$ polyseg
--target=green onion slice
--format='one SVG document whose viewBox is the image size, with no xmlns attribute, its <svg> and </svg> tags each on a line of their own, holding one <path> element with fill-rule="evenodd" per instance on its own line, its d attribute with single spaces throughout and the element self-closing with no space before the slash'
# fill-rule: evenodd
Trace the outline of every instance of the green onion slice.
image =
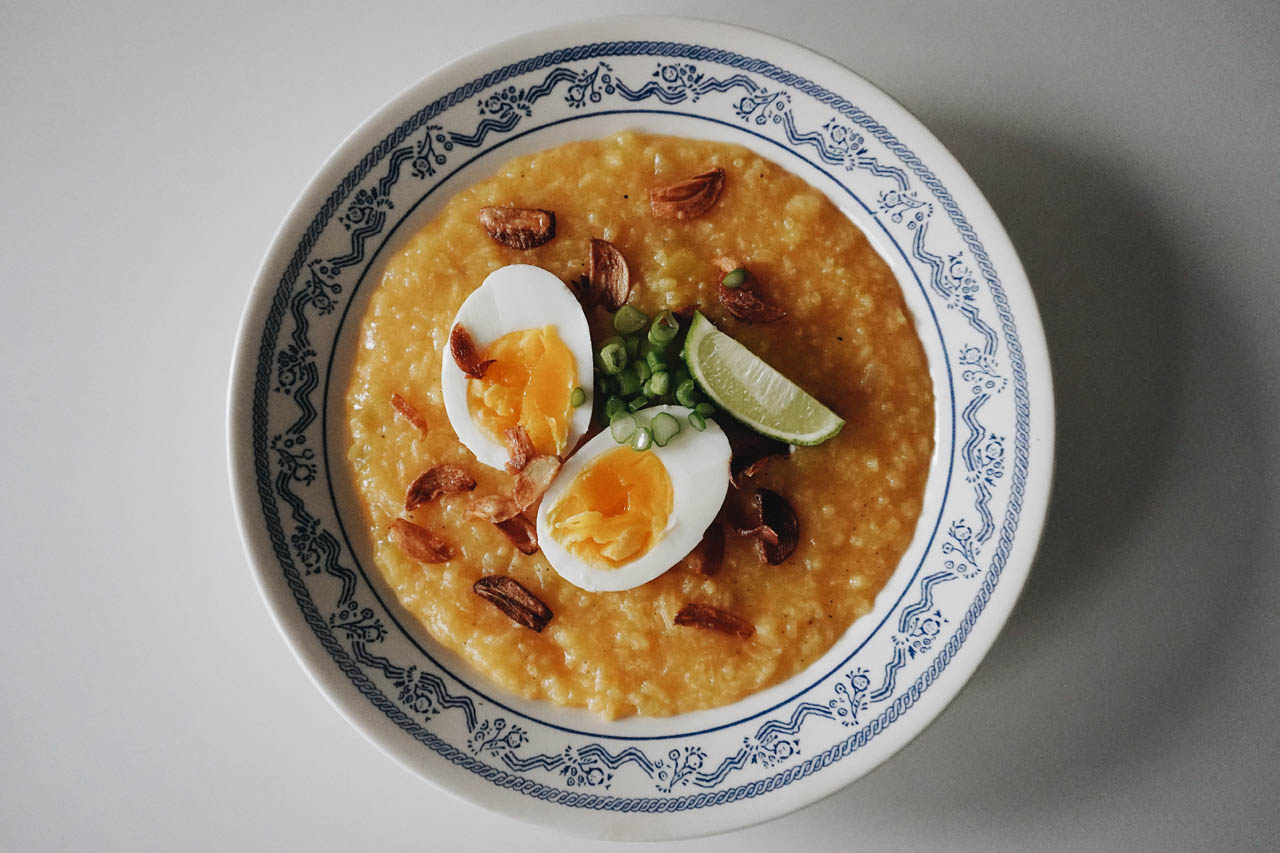
<svg viewBox="0 0 1280 853">
<path fill-rule="evenodd" d="M 665 447 L 670 440 L 680 432 L 680 425 L 678 420 L 672 415 L 666 412 L 662 412 L 654 416 L 649 426 L 652 433 L 653 442 L 660 447 Z"/>
<path fill-rule="evenodd" d="M 693 410 L 688 416 L 688 420 L 692 428 L 698 431 L 705 431 L 707 423 L 703 415 Z"/>
<path fill-rule="evenodd" d="M 698 405 L 698 397 L 695 384 L 691 378 L 680 382 L 676 387 L 675 393 L 676 399 L 679 404 L 692 409 Z"/>
<path fill-rule="evenodd" d="M 630 365 L 618 375 L 619 391 L 622 396 L 629 397 L 637 393 L 641 390 L 643 383 L 637 371 L 632 369 L 636 365 Z"/>
<path fill-rule="evenodd" d="M 670 378 L 667 372 L 653 373 L 645 385 L 645 393 L 651 397 L 659 397 L 664 395 L 668 392 L 670 385 Z"/>
<path fill-rule="evenodd" d="M 641 331 L 648 325 L 649 317 L 643 312 L 631 305 L 624 305 L 613 315 L 613 325 L 616 331 L 624 335 L 631 335 Z"/>
<path fill-rule="evenodd" d="M 674 339 L 679 331 L 679 323 L 670 310 L 663 310 L 654 319 L 648 330 L 648 340 L 657 347 L 665 347 Z"/>
<path fill-rule="evenodd" d="M 618 338 L 613 338 L 604 344 L 598 353 L 598 360 L 601 368 L 607 375 L 616 375 L 622 372 L 627 363 L 627 352 L 624 343 Z"/>
<path fill-rule="evenodd" d="M 633 414 L 621 414 L 611 419 L 610 426 L 610 433 L 614 440 L 619 444 L 623 444 L 632 439 L 637 430 L 638 423 Z"/>
<path fill-rule="evenodd" d="M 631 438 L 631 447 L 637 451 L 645 451 L 649 449 L 653 443 L 654 436 L 650 428 L 642 426 L 635 430 Z"/>
<path fill-rule="evenodd" d="M 605 411 L 606 421 L 611 422 L 616 416 L 627 413 L 627 406 L 625 401 L 621 397 L 611 396 L 606 400 Z"/>
</svg>

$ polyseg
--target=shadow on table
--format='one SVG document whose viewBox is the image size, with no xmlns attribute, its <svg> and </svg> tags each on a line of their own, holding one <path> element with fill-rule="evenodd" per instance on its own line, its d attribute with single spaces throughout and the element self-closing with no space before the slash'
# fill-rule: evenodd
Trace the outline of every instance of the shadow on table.
<svg viewBox="0 0 1280 853">
<path fill-rule="evenodd" d="M 853 822 L 934 821 L 1017 818 L 1095 797 L 1190 737 L 1197 715 L 1208 713 L 1221 660 L 1234 644 L 1250 607 L 1248 574 L 1259 570 L 1260 528 L 1268 522 L 1268 488 L 1261 465 L 1271 437 L 1261 415 L 1262 366 L 1251 360 L 1223 294 L 1190 273 L 1186 247 L 1173 241 L 1150 190 L 1131 177 L 1142 165 L 1098 160 L 1095 154 L 944 118 L 930 123 L 986 194 L 1017 246 L 1040 305 L 1053 362 L 1058 413 L 1057 464 L 1050 514 L 1039 555 L 1018 607 L 990 655 L 949 711 L 881 771 L 794 818 L 846 833 Z M 787 833 L 786 820 L 765 831 Z"/>
</svg>

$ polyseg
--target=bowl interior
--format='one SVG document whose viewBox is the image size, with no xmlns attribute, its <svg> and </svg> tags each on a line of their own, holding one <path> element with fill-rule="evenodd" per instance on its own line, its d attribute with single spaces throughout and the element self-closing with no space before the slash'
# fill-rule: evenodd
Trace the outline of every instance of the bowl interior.
<svg viewBox="0 0 1280 853">
<path fill-rule="evenodd" d="M 846 663 L 891 614 L 917 573 L 929 544 L 936 536 L 949 475 L 954 412 L 941 332 L 926 293 L 903 248 L 871 213 L 872 204 L 856 195 L 804 153 L 710 116 L 620 111 L 584 114 L 531 127 L 467 159 L 387 225 L 381 240 L 360 272 L 327 357 L 332 363 L 324 390 L 325 456 L 338 522 L 359 569 L 413 650 L 439 665 L 472 690 L 522 718 L 598 737 L 657 737 L 697 733 L 754 718 L 786 702 Z M 856 620 L 826 654 L 794 677 L 729 705 L 667 717 L 632 717 L 609 722 L 588 711 L 525 699 L 495 684 L 433 639 L 417 619 L 401 606 L 373 562 L 373 546 L 363 534 L 363 512 L 345 456 L 349 441 L 343 399 L 352 372 L 360 322 L 387 261 L 411 235 L 434 218 L 455 193 L 493 174 L 506 160 L 573 141 L 596 139 L 627 130 L 739 144 L 803 177 L 861 229 L 899 281 L 926 353 L 935 392 L 934 450 L 916 532 L 893 575 L 878 595 L 872 612 Z"/>
</svg>

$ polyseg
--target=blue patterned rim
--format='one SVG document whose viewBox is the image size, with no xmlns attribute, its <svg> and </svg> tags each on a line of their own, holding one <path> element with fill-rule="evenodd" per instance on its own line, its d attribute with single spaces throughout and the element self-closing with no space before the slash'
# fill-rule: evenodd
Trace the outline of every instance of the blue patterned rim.
<svg viewBox="0 0 1280 853">
<path fill-rule="evenodd" d="M 948 191 L 913 152 L 871 116 L 828 90 L 764 61 L 697 45 L 635 41 L 598 43 L 544 53 L 478 77 L 414 113 L 364 156 L 329 195 L 306 229 L 276 289 L 261 335 L 253 384 L 252 421 L 253 461 L 262 519 L 283 577 L 311 631 L 345 676 L 391 722 L 447 761 L 497 785 L 550 803 L 612 811 L 673 812 L 754 798 L 816 773 L 863 747 L 902 716 L 941 675 L 972 631 L 1001 578 L 1018 526 L 1028 471 L 1030 412 L 1026 369 L 1014 319 L 996 271 L 977 236 Z M 638 105 L 655 102 L 671 108 L 718 95 L 731 96 L 733 121 L 673 110 L 661 111 L 737 127 L 785 148 L 823 171 L 872 217 L 911 267 L 933 313 L 935 304 L 958 312 L 975 337 L 946 359 L 953 407 L 968 434 L 956 450 L 973 493 L 973 524 L 964 515 L 950 518 L 937 567 L 926 572 L 930 546 L 896 604 L 860 649 L 891 619 L 895 621 L 891 656 L 876 679 L 866 666 L 856 666 L 834 681 L 829 701 L 802 701 L 814 687 L 850 664 L 851 655 L 804 690 L 765 710 L 724 725 L 652 739 L 675 741 L 728 728 L 790 706 L 788 714 L 761 724 L 718 762 L 700 744 L 679 744 L 658 757 L 633 744 L 615 752 L 595 742 L 538 752 L 526 750 L 549 729 L 597 739 L 648 740 L 565 729 L 510 709 L 458 678 L 419 647 L 426 660 L 396 662 L 382 653 L 392 612 L 359 603 L 360 582 L 377 599 L 348 541 L 346 549 L 322 519 L 331 513 L 341 529 L 327 456 L 323 459 L 329 506 L 315 504 L 325 422 L 311 399 L 323 379 L 326 400 L 334 351 L 322 375 L 311 323 L 343 308 L 331 344 L 373 259 L 408 215 L 449 176 L 442 175 L 392 222 L 403 177 L 426 181 L 452 162 L 451 173 L 517 138 L 577 118 L 606 114 L 655 112 Z M 982 424 L 983 407 L 1012 388 L 1013 462 L 1006 473 L 1005 440 Z M 937 606 L 934 592 L 945 583 L 982 579 L 962 616 Z M 827 724 L 855 729 L 801 762 L 800 734 L 806 726 Z M 536 104 L 558 91 L 577 114 L 512 133 L 533 116 Z M 629 86 L 605 59 L 656 57 L 658 67 L 642 84 Z M 819 128 L 801 131 L 791 99 L 800 94 L 838 114 Z M 884 185 L 870 205 L 830 173 L 831 167 L 872 175 Z M 604 795 L 621 772 L 647 776 L 661 796 L 624 797 Z M 964 245 L 958 251 L 938 251 L 929 232 L 937 206 Z M 467 133 L 446 130 L 439 119 L 475 98 L 480 118 Z M 351 243 L 341 254 L 312 257 L 335 216 Z M 461 716 L 466 742 L 452 745 L 425 725 L 445 714 Z M 333 607 L 316 604 L 308 577 L 337 580 Z M 471 695 L 452 693 L 447 679 L 536 729 L 504 716 L 487 715 Z M 291 400 L 297 415 L 272 427 L 272 400 Z M 898 691 L 898 677 L 932 652 L 934 656 L 909 685 Z M 992 502 L 1007 489 L 1007 507 L 998 537 Z M 998 329 L 982 320 L 984 296 L 999 315 Z M 969 397 L 958 410 L 952 360 Z M 550 68 L 537 82 L 520 87 L 506 83 Z M 737 786 L 722 786 L 735 772 L 760 776 Z M 475 157 L 453 164 L 454 149 L 475 149 Z M 709 64 L 736 72 L 721 78 L 702 71 Z M 996 544 L 985 573 L 978 563 L 991 542 Z M 1002 331 L 1008 365 L 998 358 Z M 378 248 L 366 253 L 366 243 L 381 235 Z M 959 619 L 944 643 L 943 626 Z M 945 500 L 933 536 L 948 513 Z"/>
</svg>

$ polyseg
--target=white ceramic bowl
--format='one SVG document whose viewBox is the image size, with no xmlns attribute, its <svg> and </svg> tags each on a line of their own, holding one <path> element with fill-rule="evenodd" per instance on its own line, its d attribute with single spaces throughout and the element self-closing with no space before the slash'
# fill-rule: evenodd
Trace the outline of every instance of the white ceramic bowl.
<svg viewBox="0 0 1280 853">
<path fill-rule="evenodd" d="M 901 107 L 857 75 L 805 49 L 756 32 L 714 23 L 658 18 L 615 18 L 567 25 L 490 47 L 434 72 L 378 111 L 344 142 L 310 183 L 279 231 L 264 262 L 243 320 L 229 394 L 230 466 L 244 541 L 268 605 L 302 664 L 342 713 L 392 757 L 451 793 L 511 816 L 576 833 L 619 839 L 671 838 L 723 831 L 771 818 L 815 801 L 863 775 L 914 737 L 955 695 L 992 644 L 1024 583 L 1043 523 L 1052 465 L 1052 388 L 1045 343 L 1030 288 L 1006 235 L 982 196 L 947 151 Z M 867 234 L 898 276 L 928 355 L 937 399 L 936 451 L 916 537 L 876 604 L 821 661 L 785 683 L 723 708 L 668 718 L 607 722 L 585 712 L 520 699 L 496 688 L 440 647 L 400 608 L 373 566 L 345 461 L 341 405 L 357 324 L 384 259 L 453 194 L 513 156 L 626 128 L 730 141 L 748 146 L 820 187 Z"/>
</svg>

